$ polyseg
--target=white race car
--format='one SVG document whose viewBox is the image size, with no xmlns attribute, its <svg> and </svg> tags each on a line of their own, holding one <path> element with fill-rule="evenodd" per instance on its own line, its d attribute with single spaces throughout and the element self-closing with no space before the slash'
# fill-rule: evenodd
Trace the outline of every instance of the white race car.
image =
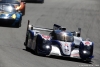
<svg viewBox="0 0 100 67">
<path fill-rule="evenodd" d="M 80 58 L 85 61 L 89 61 L 90 62 L 93 57 L 93 44 L 94 46 L 93 42 L 92 42 L 89 40 L 83 40 L 81 36 L 80 38 L 81 32 L 81 28 L 78 28 L 78 32 L 71 32 L 66 30 L 66 28 L 62 28 L 62 27 L 56 24 L 54 24 L 54 28 L 53 29 L 43 28 L 37 27 L 33 27 L 33 25 L 30 25 L 28 21 L 26 36 L 26 39 L 24 43 L 24 44 L 26 48 L 26 50 L 32 49 L 33 50 L 34 50 L 36 54 L 41 55 L 46 55 L 44 56 L 48 55 L 46 56 L 54 55 L 67 57 Z M 44 31 L 49 32 L 51 33 L 48 35 L 41 34 L 40 31 Z"/>
</svg>

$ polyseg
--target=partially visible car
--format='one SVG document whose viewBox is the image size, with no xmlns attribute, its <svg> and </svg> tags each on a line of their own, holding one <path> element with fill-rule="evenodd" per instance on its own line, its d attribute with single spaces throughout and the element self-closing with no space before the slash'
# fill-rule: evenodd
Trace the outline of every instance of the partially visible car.
<svg viewBox="0 0 100 67">
<path fill-rule="evenodd" d="M 25 0 L 25 2 L 35 2 L 40 3 L 44 3 L 44 0 Z"/>
<path fill-rule="evenodd" d="M 5 3 L 9 3 L 14 5 L 16 9 L 16 10 L 21 11 L 24 16 L 25 14 L 25 2 L 22 0 L 0 0 L 0 4 Z"/>
<path fill-rule="evenodd" d="M 1 25 L 6 26 L 19 27 L 21 27 L 22 15 L 22 13 L 17 11 L 14 7 L 14 5 L 5 3 L 1 3 L 3 4 L 0 4 L 0 26 L 3 26 Z"/>
</svg>

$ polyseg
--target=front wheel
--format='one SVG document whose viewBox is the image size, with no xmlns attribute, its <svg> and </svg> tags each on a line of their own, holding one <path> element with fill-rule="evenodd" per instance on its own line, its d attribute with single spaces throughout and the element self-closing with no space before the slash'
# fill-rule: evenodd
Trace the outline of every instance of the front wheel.
<svg viewBox="0 0 100 67">
<path fill-rule="evenodd" d="M 41 53 L 38 46 L 39 46 L 38 43 L 38 38 L 37 36 L 36 43 L 37 43 L 35 47 L 34 52 L 37 56 L 46 56 L 42 53 Z"/>
<path fill-rule="evenodd" d="M 91 60 L 92 59 L 88 58 L 87 57 L 86 62 L 91 62 Z"/>
<path fill-rule="evenodd" d="M 85 59 L 83 59 L 83 62 L 90 63 L 91 61 L 91 59 L 89 58 Z"/>
</svg>

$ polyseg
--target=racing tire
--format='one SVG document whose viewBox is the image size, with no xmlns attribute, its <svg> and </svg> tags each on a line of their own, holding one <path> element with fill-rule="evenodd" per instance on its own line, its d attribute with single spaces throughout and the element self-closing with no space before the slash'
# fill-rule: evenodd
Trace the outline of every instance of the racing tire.
<svg viewBox="0 0 100 67">
<path fill-rule="evenodd" d="M 29 51 L 30 49 L 31 48 L 27 47 L 28 43 L 28 34 L 26 35 L 26 39 L 24 43 L 24 44 L 26 48 L 26 51 Z"/>
<path fill-rule="evenodd" d="M 86 58 L 88 59 L 82 59 L 83 62 L 88 63 L 92 62 L 90 58 Z"/>
<path fill-rule="evenodd" d="M 45 57 L 46 55 L 38 51 L 38 48 L 37 50 L 36 48 L 35 53 L 37 56 L 41 56 Z"/>
<path fill-rule="evenodd" d="M 38 53 L 38 48 L 36 44 L 34 51 L 35 56 L 36 55 L 40 55 L 39 51 Z"/>
<path fill-rule="evenodd" d="M 38 51 L 38 47 L 36 50 L 35 48 L 35 53 L 34 54 L 38 56 L 42 56 L 45 57 L 46 55 Z"/>
<path fill-rule="evenodd" d="M 26 51 L 29 51 L 30 50 L 26 45 Z"/>
<path fill-rule="evenodd" d="M 27 46 L 28 44 L 28 37 L 26 37 L 25 48 L 26 46 L 26 51 L 30 51 L 31 49 Z"/>
<path fill-rule="evenodd" d="M 91 62 L 91 60 L 92 59 L 88 58 L 85 60 L 87 63 Z"/>
<path fill-rule="evenodd" d="M 40 52 L 39 52 L 37 43 L 34 51 L 34 53 L 38 56 L 46 56 L 46 55 Z M 39 42 L 37 40 L 39 39 L 37 38 L 36 42 Z"/>
</svg>

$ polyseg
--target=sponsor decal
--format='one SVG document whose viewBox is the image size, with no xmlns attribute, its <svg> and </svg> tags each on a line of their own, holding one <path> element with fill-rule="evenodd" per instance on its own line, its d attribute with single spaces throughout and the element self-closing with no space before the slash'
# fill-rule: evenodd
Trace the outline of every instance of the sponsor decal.
<svg viewBox="0 0 100 67">
<path fill-rule="evenodd" d="M 88 46 L 91 44 L 89 43 L 91 42 L 87 41 L 86 40 L 85 45 L 89 45 Z"/>
<path fill-rule="evenodd" d="M 42 33 L 42 37 L 45 39 L 49 40 L 50 38 L 50 36 L 44 35 Z"/>
</svg>

